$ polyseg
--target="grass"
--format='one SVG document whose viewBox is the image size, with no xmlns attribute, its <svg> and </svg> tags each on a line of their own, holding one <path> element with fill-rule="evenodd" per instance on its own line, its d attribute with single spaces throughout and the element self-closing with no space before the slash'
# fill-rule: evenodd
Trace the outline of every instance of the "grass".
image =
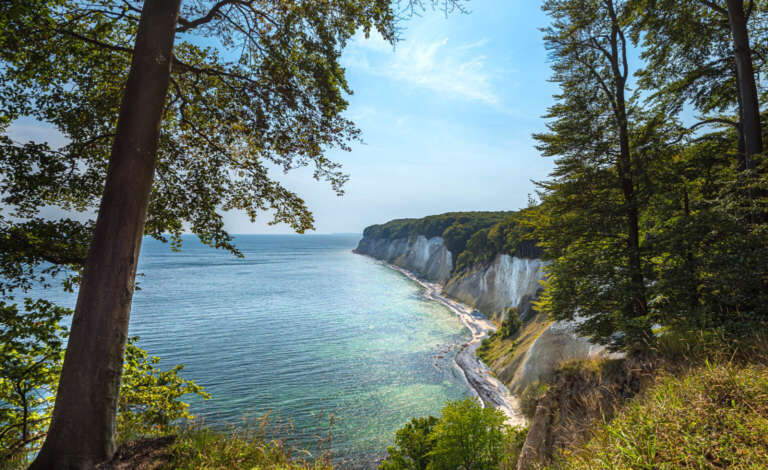
<svg viewBox="0 0 768 470">
<path fill-rule="evenodd" d="M 271 470 L 328 469 L 332 468 L 327 456 L 323 451 L 319 457 L 312 456 L 307 452 L 302 452 L 297 456 L 295 451 L 289 447 L 281 440 L 267 440 L 257 433 L 247 431 L 235 430 L 228 432 L 219 432 L 204 427 L 194 426 L 180 430 L 177 439 L 169 448 L 169 460 L 163 469 L 172 470 L 217 470 L 248 469 Z"/>
<path fill-rule="evenodd" d="M 232 428 L 228 430 L 213 429 L 200 423 L 193 423 L 163 427 L 154 430 L 123 428 L 118 438 L 120 446 L 112 462 L 98 466 L 99 470 L 123 470 L 139 468 L 161 470 L 326 470 L 333 469 L 327 447 L 330 443 L 330 427 L 328 435 L 318 439 L 318 447 L 315 453 L 298 449 L 290 445 L 290 436 L 293 430 L 290 422 L 277 424 L 266 415 L 257 423 L 246 428 Z M 23 470 L 29 465 L 28 456 L 23 456 L 13 462 L 0 462 L 0 470 Z"/>
<path fill-rule="evenodd" d="M 715 365 L 709 364 L 696 368 L 681 376 L 662 375 L 655 384 L 640 397 L 629 404 L 609 423 L 597 429 L 593 438 L 583 447 L 573 452 L 556 468 L 569 469 L 665 469 L 685 468 L 706 469 L 712 468 L 755 469 L 768 468 L 768 368 L 764 365 L 741 365 L 724 363 Z"/>
</svg>

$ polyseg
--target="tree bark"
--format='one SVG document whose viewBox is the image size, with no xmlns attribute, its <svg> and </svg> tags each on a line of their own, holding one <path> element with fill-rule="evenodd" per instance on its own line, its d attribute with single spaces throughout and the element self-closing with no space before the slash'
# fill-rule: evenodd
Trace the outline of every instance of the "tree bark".
<svg viewBox="0 0 768 470">
<path fill-rule="evenodd" d="M 744 10 L 743 0 L 727 0 L 727 8 L 730 28 L 732 34 L 740 100 L 746 158 L 745 165 L 748 170 L 754 169 L 754 161 L 750 156 L 761 153 L 763 149 L 758 99 L 754 72 L 747 28 L 747 20 Z"/>
<path fill-rule="evenodd" d="M 648 309 L 645 288 L 645 281 L 642 268 L 642 259 L 640 251 L 639 214 L 632 167 L 632 157 L 629 139 L 628 120 L 626 108 L 625 86 L 628 74 L 626 43 L 612 0 L 606 0 L 612 23 L 610 59 L 615 89 L 615 107 L 614 112 L 619 133 L 620 150 L 617 168 L 624 200 L 626 205 L 627 243 L 630 278 L 632 289 L 632 304 L 627 306 L 629 317 L 637 317 L 647 314 Z M 645 341 L 649 336 L 650 331 L 637 332 L 640 340 Z"/>
<path fill-rule="evenodd" d="M 146 218 L 156 162 L 161 123 L 169 85 L 173 44 L 181 0 L 145 0 L 136 38 L 133 58 L 122 102 L 104 190 L 78 297 L 49 432 L 40 453 L 29 469 L 34 470 L 52 469 L 61 470 L 88 469 L 111 458 L 115 450 L 116 415 L 136 269 Z"/>
</svg>

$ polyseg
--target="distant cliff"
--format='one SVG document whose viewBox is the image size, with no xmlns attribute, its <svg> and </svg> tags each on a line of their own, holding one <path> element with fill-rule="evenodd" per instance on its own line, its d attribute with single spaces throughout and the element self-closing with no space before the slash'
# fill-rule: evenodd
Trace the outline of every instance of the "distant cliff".
<svg viewBox="0 0 768 470">
<path fill-rule="evenodd" d="M 383 224 L 368 227 L 354 252 L 404 268 L 425 280 L 441 283 L 444 294 L 476 309 L 497 323 L 504 321 L 504 311 L 514 306 L 522 320 L 536 326 L 528 329 L 532 337 L 525 341 L 524 348 L 488 364 L 509 387 L 514 392 L 519 393 L 527 386 L 549 373 L 563 360 L 588 357 L 598 353 L 603 348 L 589 344 L 585 339 L 575 334 L 575 325 L 571 323 L 551 322 L 538 316 L 534 319 L 531 303 L 540 291 L 546 262 L 539 258 L 540 252 L 533 241 L 522 238 L 514 220 L 515 213 L 451 213 L 419 219 L 400 219 Z M 457 258 L 464 262 L 457 267 Z M 445 240 L 451 237 L 451 245 Z M 460 251 L 456 254 L 450 247 Z"/>
<path fill-rule="evenodd" d="M 444 244 L 444 240 L 440 236 L 428 239 L 421 234 L 412 239 L 406 238 L 387 239 L 373 238 L 363 238 L 354 251 L 359 254 L 363 254 L 399 266 L 416 274 L 423 279 L 445 283 L 450 279 L 453 266 L 453 256 Z"/>
</svg>

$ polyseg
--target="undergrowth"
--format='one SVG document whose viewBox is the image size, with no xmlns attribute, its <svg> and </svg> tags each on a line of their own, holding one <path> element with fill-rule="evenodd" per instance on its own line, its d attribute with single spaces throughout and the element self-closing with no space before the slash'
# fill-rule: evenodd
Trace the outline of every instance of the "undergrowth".
<svg viewBox="0 0 768 470">
<path fill-rule="evenodd" d="M 699 332 L 687 335 L 671 333 L 661 335 L 654 356 L 645 359 L 645 364 L 652 363 L 653 376 L 635 397 L 627 400 L 616 395 L 617 413 L 593 423 L 582 440 L 574 445 L 551 451 L 554 458 L 551 469 L 669 469 L 685 468 L 706 469 L 768 469 L 768 353 L 765 338 L 761 335 L 733 340 L 713 331 Z M 608 375 L 604 366 L 591 361 L 580 361 L 565 365 L 559 376 L 614 376 L 614 380 L 622 372 L 617 361 Z M 582 399 L 576 393 L 568 400 L 574 404 Z M 626 360 L 623 367 L 629 374 L 631 368 Z"/>
<path fill-rule="evenodd" d="M 597 430 L 591 441 L 568 457 L 559 467 L 566 469 L 643 469 L 706 468 L 768 469 L 768 368 L 763 365 L 747 365 L 727 364 L 707 364 L 680 376 L 665 374 L 640 398 L 632 402 L 622 410 L 613 421 Z"/>
</svg>

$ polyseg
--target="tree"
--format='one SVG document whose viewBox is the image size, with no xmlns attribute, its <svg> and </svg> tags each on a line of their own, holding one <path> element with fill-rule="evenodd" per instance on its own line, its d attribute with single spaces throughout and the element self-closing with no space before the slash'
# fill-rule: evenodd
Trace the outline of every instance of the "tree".
<svg viewBox="0 0 768 470">
<path fill-rule="evenodd" d="M 427 470 L 430 461 L 434 443 L 431 434 L 439 420 L 434 417 L 414 418 L 407 424 L 396 432 L 395 445 L 387 448 L 388 456 L 379 467 L 380 470 Z"/>
<path fill-rule="evenodd" d="M 640 222 L 643 192 L 638 189 L 643 179 L 643 166 L 658 126 L 659 116 L 643 116 L 626 96 L 627 82 L 630 72 L 627 50 L 630 46 L 625 30 L 626 3 L 614 0 L 548 0 L 542 8 L 553 17 L 552 25 L 545 30 L 545 40 L 553 58 L 554 81 L 560 84 L 561 92 L 547 114 L 549 132 L 535 135 L 543 155 L 557 157 L 552 179 L 541 183 L 543 208 L 531 211 L 531 219 L 547 256 L 554 261 L 549 268 L 550 288 L 544 295 L 544 303 L 557 318 L 572 319 L 578 315 L 587 318 L 581 326 L 582 331 L 597 340 L 631 350 L 645 350 L 653 339 L 646 290 L 646 266 L 641 245 Z"/>
<path fill-rule="evenodd" d="M 58 307 L 47 301 L 25 299 L 23 311 L 15 305 L 0 304 L 0 418 L 0 456 L 4 461 L 13 463 L 13 469 L 29 462 L 29 457 L 37 451 L 48 427 L 62 363 L 67 330 L 61 323 L 64 318 L 72 314 L 71 310 Z M 196 394 L 205 398 L 209 397 L 200 386 L 179 376 L 182 366 L 178 365 L 164 371 L 158 367 L 159 358 L 151 357 L 136 345 L 138 338 L 131 338 L 127 345 L 119 402 L 118 427 L 123 438 L 148 435 L 164 431 L 174 422 L 192 417 L 187 410 L 189 406 L 180 399 L 187 394 Z"/>
<path fill-rule="evenodd" d="M 756 71 L 765 67 L 766 45 L 764 28 L 765 12 L 759 1 L 750 1 L 745 9 L 743 0 L 724 1 L 688 0 L 683 2 L 667 0 L 634 0 L 633 5 L 633 40 L 643 45 L 642 57 L 647 65 L 640 75 L 640 86 L 651 92 L 656 102 L 666 107 L 669 114 L 677 114 L 686 102 L 705 115 L 704 119 L 692 126 L 691 130 L 707 124 L 731 126 L 738 131 L 738 141 L 745 169 L 755 169 L 752 156 L 762 151 Z M 707 114 L 724 112 L 737 114 L 736 121 L 727 116 Z"/>
<path fill-rule="evenodd" d="M 21 313 L 16 305 L 10 305 L 0 302 L 0 394 L 0 457 L 5 461 L 15 461 L 23 463 L 28 449 L 45 436 L 46 425 L 50 416 L 51 396 L 55 391 L 65 339 L 65 330 L 59 323 L 69 311 L 42 300 L 34 302 L 27 300 Z"/>
<path fill-rule="evenodd" d="M 485 407 L 476 399 L 467 398 L 456 402 L 450 402 L 443 408 L 440 420 L 432 432 L 434 447 L 431 453 L 432 462 L 429 468 L 436 470 L 453 470 L 460 467 L 469 470 L 489 470 L 498 468 L 505 451 L 505 438 L 508 433 L 505 423 L 506 417 L 502 412 L 492 407 Z"/>
<path fill-rule="evenodd" d="M 325 2 L 286 2 L 270 0 L 174 1 L 135 1 L 14 0 L 0 4 L 0 75 L 1 129 L 20 116 L 31 116 L 54 125 L 70 142 L 59 149 L 46 144 L 13 142 L 5 136 L 0 140 L 4 210 L 11 216 L 0 219 L 7 244 L 18 251 L 3 253 L 2 268 L 19 286 L 39 279 L 34 269 L 43 266 L 48 277 L 66 267 L 75 270 L 68 286 L 81 286 L 50 432 L 33 468 L 85 468 L 110 457 L 114 449 L 115 416 L 136 264 L 143 233 L 180 245 L 182 230 L 189 228 L 208 244 L 238 253 L 223 226 L 222 211 L 239 209 L 253 218 L 270 209 L 276 222 L 286 222 L 299 232 L 312 228 L 312 216 L 301 199 L 269 177 L 270 168 L 286 170 L 312 164 L 316 179 L 326 179 L 339 194 L 346 177 L 323 153 L 329 147 L 345 148 L 359 135 L 355 126 L 341 115 L 347 104 L 343 95 L 350 92 L 338 61 L 343 44 L 360 28 L 367 33 L 376 28 L 387 40 L 394 40 L 397 3 L 378 0 L 340 0 Z M 46 219 L 40 209 L 51 205 L 65 210 L 89 211 L 100 205 L 96 223 Z M 424 7 L 420 1 L 407 2 L 405 9 Z M 444 1 L 446 9 L 461 2 Z"/>
</svg>

